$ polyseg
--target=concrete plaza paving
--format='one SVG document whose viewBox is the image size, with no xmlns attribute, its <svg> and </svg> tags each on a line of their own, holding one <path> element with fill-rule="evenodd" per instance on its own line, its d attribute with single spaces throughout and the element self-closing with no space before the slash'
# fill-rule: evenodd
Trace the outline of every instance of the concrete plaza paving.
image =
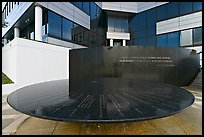
<svg viewBox="0 0 204 137">
<path fill-rule="evenodd" d="M 8 127 L 14 123 L 15 123 L 18 118 L 14 116 L 13 122 L 7 121 L 3 118 L 4 114 L 8 114 L 8 112 L 6 113 L 2 110 L 3 113 L 2 118 L 3 122 L 4 128 L 2 126 L 2 134 L 29 135 L 86 135 L 128 135 L 126 134 L 133 135 L 202 135 L 202 88 L 194 86 L 189 86 L 187 87 L 183 87 L 193 93 L 195 97 L 195 101 L 193 105 L 189 108 L 177 114 L 167 117 L 151 120 L 142 121 L 136 122 L 131 122 L 109 123 L 90 123 L 68 122 L 63 122 L 48 120 L 32 117 L 28 117 L 27 115 L 21 114 L 18 111 L 15 115 L 24 116 L 21 121 L 21 125 L 18 121 L 18 126 Z M 2 103 L 7 104 L 2 99 Z"/>
</svg>

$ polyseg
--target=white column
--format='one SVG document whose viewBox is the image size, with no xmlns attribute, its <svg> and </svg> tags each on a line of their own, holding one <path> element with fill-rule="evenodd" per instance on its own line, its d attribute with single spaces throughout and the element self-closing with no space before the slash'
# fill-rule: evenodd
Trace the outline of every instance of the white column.
<svg viewBox="0 0 204 137">
<path fill-rule="evenodd" d="M 15 27 L 14 30 L 14 38 L 21 36 L 20 35 L 20 29 Z"/>
<path fill-rule="evenodd" d="M 110 46 L 113 46 L 113 39 L 110 39 Z"/>
<path fill-rule="evenodd" d="M 42 41 L 42 8 L 39 6 L 35 6 L 35 40 Z"/>
<path fill-rule="evenodd" d="M 4 45 L 8 44 L 7 43 L 7 39 L 5 37 L 3 43 L 4 41 Z"/>
<path fill-rule="evenodd" d="M 126 46 L 126 40 L 123 40 L 123 46 Z"/>
</svg>

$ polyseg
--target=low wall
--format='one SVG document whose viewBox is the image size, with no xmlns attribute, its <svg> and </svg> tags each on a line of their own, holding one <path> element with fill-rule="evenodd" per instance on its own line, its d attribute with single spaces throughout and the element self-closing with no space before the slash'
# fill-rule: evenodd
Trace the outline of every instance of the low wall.
<svg viewBox="0 0 204 137">
<path fill-rule="evenodd" d="M 69 52 L 70 48 L 67 48 L 54 45 L 36 41 L 20 38 L 15 38 L 15 39 L 6 45 L 2 48 L 2 72 L 6 74 L 12 81 L 14 81 L 16 88 L 23 87 L 32 84 L 48 81 L 64 79 L 68 79 L 69 77 Z"/>
</svg>

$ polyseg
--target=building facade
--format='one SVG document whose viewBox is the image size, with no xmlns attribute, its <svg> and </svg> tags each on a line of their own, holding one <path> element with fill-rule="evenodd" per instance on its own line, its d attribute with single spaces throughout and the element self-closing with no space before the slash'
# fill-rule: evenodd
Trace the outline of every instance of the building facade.
<svg viewBox="0 0 204 137">
<path fill-rule="evenodd" d="M 195 49 L 201 56 L 201 65 L 202 63 L 202 2 L 2 2 L 2 15 L 8 27 L 2 28 L 2 44 L 3 48 L 17 38 L 21 38 L 29 40 L 32 42 L 40 42 L 47 43 L 47 46 L 54 46 L 65 47 L 69 49 L 105 46 L 158 46 L 181 47 L 192 49 Z M 20 54 L 17 51 L 16 54 Z"/>
<path fill-rule="evenodd" d="M 121 2 L 7 2 L 2 8 L 3 16 L 9 25 L 7 28 L 3 28 L 2 36 L 4 39 L 4 45 L 16 37 L 39 40 L 44 42 L 62 45 L 67 47 L 68 43 L 73 43 L 87 47 L 102 46 L 127 46 L 131 45 L 140 46 L 138 45 L 147 46 L 187 46 L 185 47 L 194 46 L 202 46 L 202 2 L 129 2 L 125 3 Z M 61 41 L 61 43 L 57 43 L 57 41 Z"/>
</svg>

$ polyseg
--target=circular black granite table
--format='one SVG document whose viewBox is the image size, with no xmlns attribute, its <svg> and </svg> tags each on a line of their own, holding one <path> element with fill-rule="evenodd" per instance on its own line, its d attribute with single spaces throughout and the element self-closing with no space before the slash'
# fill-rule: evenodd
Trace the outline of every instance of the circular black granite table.
<svg viewBox="0 0 204 137">
<path fill-rule="evenodd" d="M 184 89 L 168 84 L 152 82 L 150 81 L 142 81 L 114 78 L 102 78 L 98 79 L 74 80 L 60 80 L 41 83 L 28 86 L 17 90 L 10 94 L 7 99 L 8 103 L 16 110 L 35 117 L 48 119 L 52 120 L 63 121 L 96 122 L 112 122 L 131 121 L 135 121 L 159 118 L 172 115 L 182 111 L 192 105 L 195 99 L 193 94 Z"/>
</svg>

